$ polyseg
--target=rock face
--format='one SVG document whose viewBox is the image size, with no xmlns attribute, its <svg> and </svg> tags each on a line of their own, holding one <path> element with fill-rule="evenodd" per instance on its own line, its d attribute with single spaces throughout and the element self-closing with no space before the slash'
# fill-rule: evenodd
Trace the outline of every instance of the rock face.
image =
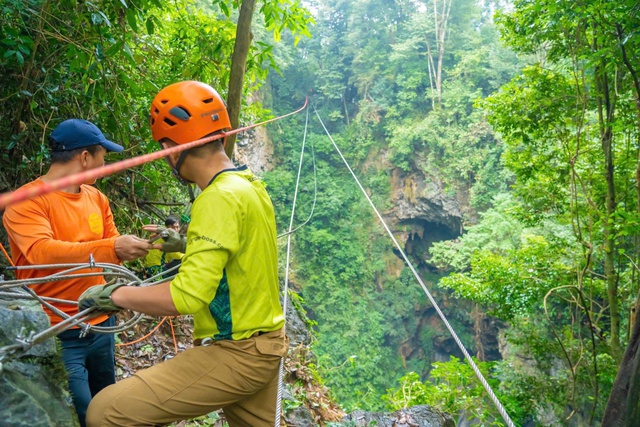
<svg viewBox="0 0 640 427">
<path fill-rule="evenodd" d="M 79 425 L 67 388 L 65 371 L 54 339 L 50 339 L 33 347 L 24 353 L 19 353 L 3 360 L 0 375 L 0 425 L 15 426 L 39 426 L 46 427 L 55 426 L 66 427 Z M 14 343 L 21 330 L 40 332 L 49 327 L 49 317 L 43 312 L 39 303 L 33 300 L 15 299 L 0 299 L 0 348 Z"/>
<path fill-rule="evenodd" d="M 428 250 L 434 242 L 453 239 L 459 236 L 462 232 L 462 210 L 456 198 L 445 193 L 439 184 L 432 179 L 424 177 L 420 172 L 405 173 L 395 168 L 390 179 L 392 189 L 391 200 L 392 207 L 385 215 L 399 241 L 404 243 L 404 251 L 415 260 L 419 268 L 433 269 L 429 262 L 430 257 Z"/>
<path fill-rule="evenodd" d="M 440 412 L 426 405 L 420 405 L 403 410 L 390 413 L 368 413 L 361 411 L 356 411 L 344 417 L 343 421 L 345 425 L 357 427 L 363 426 L 392 427 L 455 427 L 455 421 L 448 415 Z"/>
<path fill-rule="evenodd" d="M 268 171 L 272 168 L 273 156 L 273 147 L 266 135 L 265 126 L 261 126 L 238 134 L 236 142 L 234 155 L 235 163 L 239 165 L 248 165 L 252 172 L 261 176 L 263 172 Z"/>
<path fill-rule="evenodd" d="M 391 197 L 394 206 L 389 213 L 400 223 L 414 220 L 418 220 L 439 225 L 446 228 L 453 234 L 460 234 L 461 230 L 462 212 L 460 205 L 452 195 L 446 195 L 440 185 L 432 179 L 428 179 L 418 172 L 405 173 L 398 169 L 394 169 L 391 178 L 391 183 L 393 190 Z"/>
<path fill-rule="evenodd" d="M 312 338 L 307 326 L 291 302 L 287 303 L 286 323 L 286 334 L 290 341 L 290 348 L 296 347 L 300 345 L 309 346 Z"/>
</svg>

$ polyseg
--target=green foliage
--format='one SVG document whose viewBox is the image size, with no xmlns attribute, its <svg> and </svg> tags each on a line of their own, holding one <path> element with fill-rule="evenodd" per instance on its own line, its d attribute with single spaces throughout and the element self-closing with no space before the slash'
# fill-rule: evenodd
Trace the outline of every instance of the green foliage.
<svg viewBox="0 0 640 427">
<path fill-rule="evenodd" d="M 22 1 L 4 0 L 1 5 L 0 45 L 5 53 L 0 60 L 0 72 L 9 77 L 0 83 L 0 95 L 7 113 L 0 127 L 0 155 L 5 166 L 0 174 L 0 191 L 8 191 L 46 171 L 48 134 L 62 120 L 72 117 L 86 118 L 96 123 L 108 137 L 124 145 L 128 156 L 138 155 L 157 149 L 157 143 L 151 141 L 148 123 L 148 107 L 152 98 L 161 87 L 179 80 L 191 79 L 209 82 L 224 95 L 228 84 L 230 64 L 235 38 L 235 24 L 226 17 L 205 12 L 192 0 L 181 0 L 171 6 L 157 0 L 98 1 L 90 2 L 36 0 Z M 172 178 L 164 162 L 155 162 L 104 180 L 99 186 L 112 200 L 117 221 L 124 232 L 148 220 L 150 215 L 162 218 L 167 212 L 148 204 L 138 205 L 139 200 L 166 202 L 188 202 L 185 192 Z M 270 28 L 264 31 L 277 35 L 286 30 L 299 35 L 308 35 L 309 13 L 298 4 L 282 1 L 263 2 L 263 12 Z M 267 76 L 269 64 L 273 65 L 272 44 L 261 40 L 251 46 L 246 71 L 245 97 L 255 92 Z M 255 101 L 244 112 L 247 118 L 258 117 L 266 113 Z M 112 160 L 120 159 L 115 155 L 109 155 Z"/>
<path fill-rule="evenodd" d="M 538 308 L 543 298 L 550 289 L 571 282 L 573 275 L 571 264 L 567 264 L 566 247 L 555 244 L 541 236 L 524 235 L 521 248 L 510 250 L 503 256 L 487 251 L 476 252 L 471 258 L 471 272 L 453 274 L 441 280 L 440 286 L 454 290 L 456 296 L 480 302 L 489 307 L 495 307 L 490 312 L 506 320 L 516 316 L 527 315 L 534 306 Z"/>
<path fill-rule="evenodd" d="M 577 424 L 601 416 L 615 369 L 616 356 L 608 339 L 618 303 L 623 326 L 637 296 L 638 193 L 636 183 L 638 127 L 634 73 L 639 67 L 636 9 L 633 2 L 520 0 L 496 17 L 502 37 L 513 51 L 495 44 L 496 30 L 489 17 L 467 1 L 454 2 L 440 58 L 436 54 L 433 2 L 331 1 L 318 3 L 317 38 L 300 43 L 305 54 L 270 81 L 275 92 L 287 98 L 301 97 L 313 84 L 316 108 L 339 146 L 370 186 L 392 195 L 402 189 L 384 187 L 384 180 L 401 174 L 422 181 L 465 205 L 466 234 L 454 241 L 437 243 L 429 250 L 438 268 L 457 271 L 439 283 L 454 295 L 477 303 L 505 321 L 504 361 L 493 365 L 490 377 L 500 383 L 501 398 L 518 423 L 541 422 L 543 411 L 561 424 L 572 412 Z M 430 368 L 413 360 L 401 360 L 391 352 L 371 365 L 361 358 L 387 350 L 375 349 L 381 339 L 388 347 L 420 334 L 421 355 L 430 354 L 437 331 L 417 328 L 418 315 L 406 306 L 410 281 L 405 274 L 391 276 L 385 244 L 354 194 L 354 188 L 318 127 L 312 125 L 312 137 L 318 151 L 321 194 L 314 223 L 296 236 L 298 278 L 311 317 L 318 321 L 319 340 L 317 348 L 328 382 L 347 407 L 375 408 L 370 399 L 382 386 L 384 373 L 407 372 L 403 364 L 421 374 L 404 379 L 409 402 L 426 396 L 419 379 Z M 476 397 L 469 382 L 461 393 L 456 387 L 443 388 L 441 406 L 454 405 L 458 395 Z M 288 131 L 278 152 L 287 161 L 293 135 Z M 442 60 L 442 87 L 435 88 L 435 63 L 428 58 Z M 388 310 L 377 304 L 383 290 L 397 291 L 386 301 Z M 453 378 L 468 367 L 453 365 L 442 375 Z M 292 179 L 282 172 L 278 181 L 284 185 Z M 482 412 L 487 422 L 498 420 Z"/>
<path fill-rule="evenodd" d="M 427 48 L 435 43 L 431 1 L 420 5 L 405 1 L 391 3 L 379 0 L 337 1 L 318 2 L 313 39 L 300 41 L 300 51 L 277 53 L 285 59 L 282 74 L 269 76 L 274 110 L 286 112 L 296 107 L 313 86 L 312 104 L 379 209 L 391 211 L 399 167 L 418 180 L 423 176 L 428 185 L 452 198 L 471 200 L 475 208 L 491 207 L 494 195 L 506 191 L 505 176 L 500 159 L 503 147 L 495 137 L 483 114 L 474 108 L 474 103 L 508 80 L 518 67 L 503 59 L 510 56 L 499 44 L 491 24 L 470 1 L 460 0 L 451 12 L 452 40 L 444 57 L 442 106 L 435 110 L 428 77 Z M 409 271 L 401 267 L 387 239 L 317 121 L 312 112 L 307 140 L 316 150 L 318 198 L 312 221 L 294 236 L 295 286 L 303 298 L 310 318 L 317 322 L 319 367 L 333 393 L 345 408 L 381 409 L 380 395 L 407 369 L 427 374 L 436 343 L 448 339 L 446 330 L 423 323 L 428 302 Z M 278 168 L 265 174 L 281 227 L 288 222 L 303 123 L 301 117 L 292 117 L 289 126 L 276 125 L 274 154 L 279 160 Z M 310 160 L 304 160 L 302 193 L 296 211 L 301 221 L 310 210 L 313 186 Z M 472 334 L 463 329 L 470 323 L 466 314 L 452 314 L 453 322 L 466 342 L 474 342 Z M 407 358 L 398 353 L 403 342 L 416 351 Z"/>
<path fill-rule="evenodd" d="M 469 364 L 451 356 L 451 361 L 434 363 L 428 381 L 422 382 L 418 374 L 411 372 L 399 379 L 400 386 L 396 389 L 390 389 L 384 397 L 390 410 L 404 409 L 416 405 L 426 404 L 449 414 L 458 414 L 481 425 L 503 426 L 499 413 L 494 407 L 484 388 Z M 490 375 L 494 363 L 474 361 L 489 384 L 496 391 L 499 381 Z M 523 414 L 524 420 L 530 414 Z M 506 396 L 500 395 L 503 401 Z"/>
<path fill-rule="evenodd" d="M 477 225 L 470 226 L 465 234 L 458 239 L 454 240 L 435 242 L 429 251 L 432 256 L 432 262 L 440 268 L 449 269 L 460 272 L 467 270 L 471 266 L 471 257 L 479 251 L 485 251 L 499 254 L 503 254 L 520 246 L 520 240 L 523 224 L 513 215 L 513 211 L 517 206 L 512 198 L 508 193 L 497 195 L 493 202 L 494 207 L 480 214 L 481 219 Z"/>
</svg>

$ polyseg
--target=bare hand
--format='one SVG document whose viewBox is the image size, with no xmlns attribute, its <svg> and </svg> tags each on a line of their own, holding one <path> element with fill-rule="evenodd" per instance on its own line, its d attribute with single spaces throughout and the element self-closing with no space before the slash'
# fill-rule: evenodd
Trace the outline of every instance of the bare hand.
<svg viewBox="0 0 640 427">
<path fill-rule="evenodd" d="M 118 258 L 122 261 L 131 261 L 146 256 L 150 249 L 154 249 L 157 245 L 150 244 L 148 241 L 133 235 L 121 235 L 115 241 L 115 252 Z"/>
</svg>

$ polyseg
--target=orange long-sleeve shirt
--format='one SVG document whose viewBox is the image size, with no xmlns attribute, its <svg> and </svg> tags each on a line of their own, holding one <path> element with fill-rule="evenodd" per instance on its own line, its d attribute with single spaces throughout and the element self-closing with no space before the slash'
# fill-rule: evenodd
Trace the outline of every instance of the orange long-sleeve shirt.
<svg viewBox="0 0 640 427">
<path fill-rule="evenodd" d="M 59 191 L 40 196 L 7 208 L 3 217 L 3 224 L 9 236 L 10 246 L 13 260 L 16 266 L 67 263 L 85 263 L 92 254 L 96 262 L 121 264 L 114 250 L 115 241 L 119 234 L 115 226 L 108 200 L 105 195 L 92 186 L 82 185 L 79 193 L 70 193 Z M 31 286 L 41 296 L 77 301 L 78 297 L 89 287 L 105 283 L 103 276 L 86 277 L 55 281 Z M 20 279 L 43 277 L 61 270 L 54 269 L 28 269 L 16 271 L 16 276 Z M 56 303 L 55 306 L 69 315 L 77 314 L 77 307 L 73 305 Z M 54 326 L 63 319 L 44 307 Z M 91 320 L 92 325 L 106 320 L 106 315 Z M 41 184 L 41 180 L 37 179 L 22 188 Z M 97 270 L 85 269 L 76 273 L 94 272 Z"/>
</svg>

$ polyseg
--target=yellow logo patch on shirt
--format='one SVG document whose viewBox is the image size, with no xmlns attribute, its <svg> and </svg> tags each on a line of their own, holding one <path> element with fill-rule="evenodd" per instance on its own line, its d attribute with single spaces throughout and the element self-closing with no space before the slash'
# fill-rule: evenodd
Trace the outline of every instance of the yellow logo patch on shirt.
<svg viewBox="0 0 640 427">
<path fill-rule="evenodd" d="M 91 231 L 96 234 L 101 235 L 103 234 L 103 224 L 101 216 L 95 213 L 91 213 L 93 214 L 90 214 L 88 220 L 90 228 Z"/>
</svg>

